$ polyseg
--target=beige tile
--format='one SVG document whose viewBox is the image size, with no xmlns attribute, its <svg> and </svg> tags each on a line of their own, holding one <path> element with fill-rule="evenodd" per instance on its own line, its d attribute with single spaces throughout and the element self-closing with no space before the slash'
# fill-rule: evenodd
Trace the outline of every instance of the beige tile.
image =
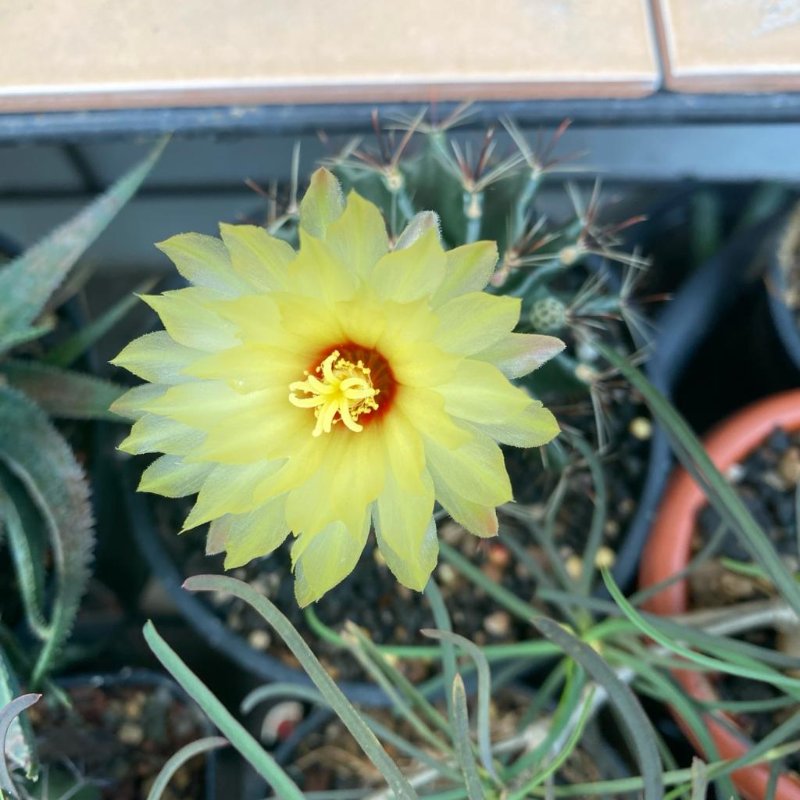
<svg viewBox="0 0 800 800">
<path fill-rule="evenodd" d="M 640 96 L 652 90 L 658 78 L 647 0 L 372 0 L 54 0 L 0 3 L 0 110 L 260 101 L 417 100 L 593 95 Z"/>
<path fill-rule="evenodd" d="M 655 0 L 660 43 L 666 62 L 665 79 L 668 86 L 678 89 L 724 91 L 784 89 L 800 88 L 800 0 Z"/>
</svg>

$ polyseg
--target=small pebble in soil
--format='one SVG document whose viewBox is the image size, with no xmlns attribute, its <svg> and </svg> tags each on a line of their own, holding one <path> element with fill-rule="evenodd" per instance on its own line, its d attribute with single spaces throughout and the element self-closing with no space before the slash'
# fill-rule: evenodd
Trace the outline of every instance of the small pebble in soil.
<svg viewBox="0 0 800 800">
<path fill-rule="evenodd" d="M 641 441 L 648 441 L 652 436 L 652 423 L 647 417 L 636 417 L 629 423 L 629 432 L 637 439 Z"/>
<path fill-rule="evenodd" d="M 253 629 L 248 635 L 248 642 L 250 646 L 257 650 L 266 651 L 270 646 L 272 639 L 268 631 L 264 629 Z"/>
<path fill-rule="evenodd" d="M 487 616 L 484 621 L 483 626 L 487 633 L 494 637 L 501 638 L 507 637 L 511 629 L 512 622 L 509 612 L 500 610 Z"/>
<path fill-rule="evenodd" d="M 564 563 L 566 571 L 572 578 L 577 580 L 581 577 L 583 570 L 583 561 L 581 557 L 575 554 L 568 556 Z"/>
</svg>

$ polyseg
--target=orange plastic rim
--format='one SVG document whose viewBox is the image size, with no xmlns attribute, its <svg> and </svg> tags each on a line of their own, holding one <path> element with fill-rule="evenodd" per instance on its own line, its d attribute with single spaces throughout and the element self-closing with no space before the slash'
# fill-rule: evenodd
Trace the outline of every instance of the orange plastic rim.
<svg viewBox="0 0 800 800">
<path fill-rule="evenodd" d="M 640 587 L 646 588 L 666 579 L 683 569 L 689 562 L 696 515 L 706 502 L 704 492 L 684 469 L 678 468 L 671 480 L 661 504 L 648 542 L 643 551 L 639 577 Z M 759 401 L 738 412 L 718 427 L 703 442 L 712 461 L 722 472 L 742 460 L 777 428 L 792 432 L 800 430 L 800 390 L 792 390 Z M 688 583 L 680 580 L 652 597 L 645 606 L 648 611 L 662 615 L 684 614 L 688 609 Z M 732 772 L 733 783 L 747 800 L 761 800 L 765 795 L 770 770 L 762 764 Z M 744 734 L 738 736 L 707 715 L 704 720 L 722 758 L 738 758 L 748 750 L 749 743 Z M 704 673 L 677 670 L 673 675 L 692 697 L 702 700 L 713 699 L 717 694 Z M 800 779 L 791 773 L 779 777 L 776 796 L 782 800 L 800 800 Z M 687 728 L 675 715 L 685 733 L 694 741 Z"/>
</svg>

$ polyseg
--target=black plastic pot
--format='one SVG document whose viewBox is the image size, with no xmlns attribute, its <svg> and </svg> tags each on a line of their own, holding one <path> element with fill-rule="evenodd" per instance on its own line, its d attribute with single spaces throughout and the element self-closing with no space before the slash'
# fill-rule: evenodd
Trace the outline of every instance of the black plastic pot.
<svg viewBox="0 0 800 800">
<path fill-rule="evenodd" d="M 784 300 L 787 290 L 785 274 L 780 266 L 777 255 L 774 251 L 769 261 L 765 278 L 765 294 L 772 325 L 789 363 L 796 373 L 795 380 L 800 384 L 800 331 L 797 320 L 796 312 L 788 307 Z"/>
<path fill-rule="evenodd" d="M 717 325 L 739 304 L 752 305 L 747 295 L 761 284 L 751 270 L 766 238 L 774 234 L 783 212 L 773 215 L 733 236 L 718 252 L 686 279 L 655 320 L 655 334 L 644 371 L 652 384 L 669 400 L 675 401 L 688 367 Z M 613 572 L 615 580 L 623 589 L 629 588 L 635 580 L 641 551 L 647 538 L 673 465 L 671 447 L 665 432 L 656 422 L 653 427 L 648 464 L 636 511 L 617 552 Z M 647 253 L 653 241 L 661 232 L 660 219 L 681 214 L 681 209 L 687 205 L 693 189 L 689 187 L 680 190 L 648 215 L 648 221 L 637 235 L 636 243 Z M 708 391 L 702 382 L 692 386 L 692 391 Z"/>
<path fill-rule="evenodd" d="M 172 698 L 189 707 L 194 707 L 197 712 L 197 721 L 203 732 L 204 737 L 216 735 L 215 728 L 180 686 L 168 677 L 148 669 L 125 669 L 114 673 L 95 673 L 81 674 L 60 678 L 56 682 L 59 687 L 66 689 L 82 687 L 103 688 L 130 688 L 141 687 L 166 690 Z M 203 756 L 205 760 L 203 800 L 214 800 L 218 797 L 217 788 L 217 771 L 218 763 L 216 750 L 209 750 Z"/>
</svg>

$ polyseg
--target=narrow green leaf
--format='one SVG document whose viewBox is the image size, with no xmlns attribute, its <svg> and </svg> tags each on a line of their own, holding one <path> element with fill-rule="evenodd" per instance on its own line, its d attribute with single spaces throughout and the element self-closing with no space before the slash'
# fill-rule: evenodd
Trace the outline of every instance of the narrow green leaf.
<svg viewBox="0 0 800 800">
<path fill-rule="evenodd" d="M 452 623 L 440 590 L 434 579 L 430 578 L 424 592 L 432 611 L 435 623 L 438 629 L 444 631 L 452 631 Z M 452 686 L 456 671 L 456 660 L 454 646 L 444 638 L 441 642 L 441 657 L 444 686 Z M 448 717 L 452 718 L 452 698 L 450 693 L 445 692 L 448 709 Z"/>
<path fill-rule="evenodd" d="M 139 294 L 148 294 L 158 281 L 147 280 L 140 283 L 132 292 L 125 295 L 101 315 L 86 325 L 60 344 L 49 351 L 42 361 L 57 367 L 65 368 L 69 366 L 85 352 L 100 340 L 139 303 Z"/>
<path fill-rule="evenodd" d="M 177 771 L 190 760 L 196 756 L 229 745 L 228 741 L 224 737 L 212 736 L 195 741 L 184 746 L 168 759 L 156 777 L 148 794 L 147 800 L 160 800 L 170 781 Z"/>
<path fill-rule="evenodd" d="M 65 440 L 51 424 L 44 413 L 17 391 L 9 387 L 0 386 L 0 460 L 22 484 L 44 520 L 49 530 L 55 576 L 55 586 L 50 623 L 51 634 L 41 648 L 30 680 L 34 688 L 39 686 L 67 638 L 90 576 L 89 566 L 94 545 L 93 519 L 89 499 L 89 486 L 84 474 Z"/>
<path fill-rule="evenodd" d="M 8 360 L 0 363 L 0 375 L 4 376 L 9 384 L 23 392 L 52 417 L 67 419 L 105 420 L 121 422 L 121 418 L 108 410 L 110 405 L 125 392 L 125 388 L 106 380 L 33 361 Z"/>
<path fill-rule="evenodd" d="M 532 621 L 542 634 L 561 647 L 564 652 L 582 666 L 595 681 L 606 690 L 627 734 L 628 742 L 636 757 L 644 782 L 644 800 L 660 800 L 663 796 L 662 770 L 656 742 L 656 735 L 647 716 L 633 692 L 591 647 L 565 631 L 557 622 L 540 616 Z"/>
<path fill-rule="evenodd" d="M 598 348 L 603 355 L 642 396 L 649 406 L 659 423 L 664 427 L 683 466 L 704 489 L 710 502 L 755 559 L 764 567 L 778 591 L 800 617 L 800 586 L 738 494 L 712 462 L 701 443 L 683 418 L 660 392 L 634 367 L 622 355 L 598 343 Z"/>
<path fill-rule="evenodd" d="M 226 576 L 192 576 L 183 584 L 188 590 L 232 594 L 245 602 L 261 615 L 278 633 L 317 687 L 352 734 L 363 750 L 387 781 L 390 789 L 401 800 L 417 800 L 417 796 L 413 789 L 350 702 L 324 669 L 301 636 L 285 616 L 268 600 L 247 584 Z"/>
<path fill-rule="evenodd" d="M 486 800 L 478 773 L 476 761 L 472 751 L 466 693 L 462 678 L 457 673 L 452 688 L 452 704 L 454 712 L 453 727 L 453 739 L 456 750 L 456 756 L 465 782 L 469 800 Z"/>
<path fill-rule="evenodd" d="M 0 709 L 0 789 L 16 800 L 19 796 L 12 781 L 5 758 L 6 746 L 6 739 L 11 725 L 22 712 L 36 703 L 41 698 L 40 694 L 31 693 L 20 696 L 12 700 Z"/>
<path fill-rule="evenodd" d="M 421 633 L 427 637 L 441 640 L 459 646 L 471 656 L 476 666 L 478 677 L 477 710 L 476 727 L 478 746 L 482 764 L 489 774 L 496 777 L 492 756 L 490 708 L 492 693 L 490 667 L 481 649 L 467 638 L 449 631 L 443 631 L 431 629 L 422 629 Z"/>
<path fill-rule="evenodd" d="M 143 629 L 145 639 L 152 651 L 161 663 L 225 736 L 230 743 L 273 788 L 278 796 L 287 800 L 303 800 L 303 794 L 291 779 L 257 741 L 230 713 L 206 686 L 197 677 L 158 633 L 152 623 L 148 620 Z"/>
<path fill-rule="evenodd" d="M 18 716 L 11 724 L 7 732 L 4 746 L 0 746 L 0 761 L 5 755 L 5 763 L 11 763 L 12 768 L 22 768 L 29 777 L 35 775 L 38 769 L 38 763 L 35 736 L 27 716 Z M 13 700 L 21 694 L 21 688 L 18 676 L 5 650 L 0 645 L 0 708 L 4 708 Z"/>
<path fill-rule="evenodd" d="M 566 761 L 576 748 L 583 734 L 586 725 L 591 716 L 593 709 L 593 692 L 589 692 L 584 698 L 582 706 L 579 713 L 577 722 L 571 731 L 565 743 L 554 755 L 551 761 L 539 772 L 535 775 L 519 790 L 509 795 L 508 800 L 523 800 L 536 788 L 553 776 Z"/>
<path fill-rule="evenodd" d="M 729 654 L 729 659 L 719 659 L 706 656 L 683 645 L 671 636 L 667 635 L 659 628 L 657 620 L 652 621 L 638 612 L 630 605 L 606 569 L 602 571 L 603 579 L 610 593 L 628 619 L 642 632 L 666 649 L 708 670 L 720 672 L 771 684 L 800 699 L 800 679 L 789 677 L 753 659 L 740 655 L 737 659 L 738 663 L 734 663 Z"/>
<path fill-rule="evenodd" d="M 152 168 L 167 143 L 163 139 L 141 162 L 92 203 L 27 251 L 0 269 L 0 331 L 23 331 L 37 318 L 53 292 L 57 289 L 77 260 L 104 229 L 135 192 Z"/>
<path fill-rule="evenodd" d="M 706 797 L 709 783 L 706 765 L 701 759 L 694 757 L 692 761 L 691 769 L 692 773 L 691 786 L 691 800 L 706 800 Z"/>
</svg>

